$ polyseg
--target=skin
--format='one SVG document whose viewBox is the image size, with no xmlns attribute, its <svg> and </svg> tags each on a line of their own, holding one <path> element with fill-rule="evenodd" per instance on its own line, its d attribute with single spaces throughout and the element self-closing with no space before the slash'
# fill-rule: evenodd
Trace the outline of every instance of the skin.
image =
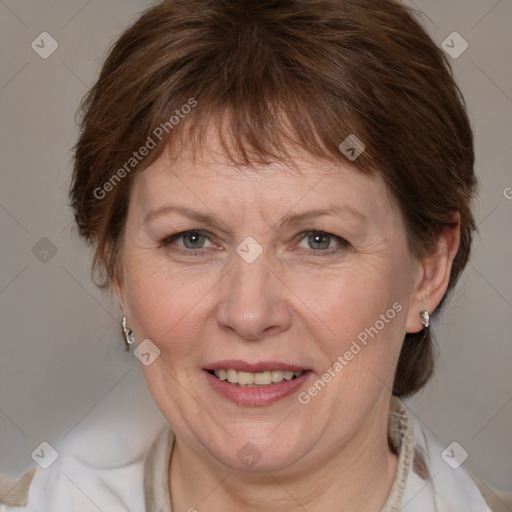
<svg viewBox="0 0 512 512">
<path fill-rule="evenodd" d="M 387 417 L 395 368 L 405 333 L 421 331 L 420 310 L 433 311 L 446 291 L 451 265 L 459 244 L 459 228 L 447 229 L 440 237 L 436 253 L 420 262 L 410 254 L 400 212 L 380 177 L 364 177 L 349 164 L 333 164 L 300 152 L 287 162 L 238 169 L 225 159 L 213 135 L 206 150 L 193 160 L 187 153 L 171 163 L 165 153 L 134 179 L 120 256 L 120 272 L 113 287 L 138 343 L 148 338 L 160 349 L 160 355 L 150 366 L 141 366 L 152 397 L 176 435 L 169 475 L 173 510 L 215 511 L 219 510 L 282 511 L 381 511 L 395 476 L 397 459 L 387 447 Z M 268 406 L 240 406 L 213 392 L 202 371 L 206 364 L 225 359 L 285 361 L 314 371 L 303 392 L 345 353 L 361 331 L 371 326 L 397 302 L 402 308 L 306 406 L 298 402 L 297 392 Z M 220 226 L 213 226 L 170 212 L 157 214 L 145 223 L 148 213 L 172 204 L 184 206 L 215 216 Z M 342 213 L 305 220 L 295 225 L 278 227 L 284 216 L 330 205 L 342 207 Z M 253 263 L 246 263 L 235 250 L 248 235 L 254 238 L 264 251 Z M 248 442 L 255 446 L 261 457 L 250 469 L 236 455 Z M 165 246 L 160 243 L 167 236 L 187 230 L 204 230 L 209 237 L 182 237 Z M 300 233 L 315 230 L 335 236 L 314 241 Z M 347 207 L 359 211 L 365 220 L 351 213 Z"/>
</svg>

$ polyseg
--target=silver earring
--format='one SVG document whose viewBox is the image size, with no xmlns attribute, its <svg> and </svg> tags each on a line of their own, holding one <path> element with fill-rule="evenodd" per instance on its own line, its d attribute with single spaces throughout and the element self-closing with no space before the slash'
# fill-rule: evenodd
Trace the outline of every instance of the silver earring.
<svg viewBox="0 0 512 512">
<path fill-rule="evenodd" d="M 123 314 L 122 323 L 122 331 L 125 344 L 125 351 L 129 351 L 129 345 L 134 344 L 135 342 L 135 336 L 132 330 L 126 327 L 126 318 Z"/>
<path fill-rule="evenodd" d="M 430 315 L 428 311 L 424 310 L 420 312 L 421 322 L 421 323 L 426 330 L 429 327 L 430 323 Z"/>
</svg>

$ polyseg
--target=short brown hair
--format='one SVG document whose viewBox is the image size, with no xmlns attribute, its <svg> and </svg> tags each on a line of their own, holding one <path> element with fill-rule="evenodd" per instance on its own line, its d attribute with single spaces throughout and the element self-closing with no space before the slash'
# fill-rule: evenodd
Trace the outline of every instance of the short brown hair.
<svg viewBox="0 0 512 512">
<path fill-rule="evenodd" d="M 295 145 L 314 155 L 337 162 L 347 162 L 338 145 L 352 133 L 365 144 L 365 150 L 353 163 L 363 174 L 381 174 L 403 214 L 410 250 L 417 258 L 427 255 L 453 212 L 461 212 L 461 245 L 453 263 L 448 291 L 454 287 L 468 259 L 475 223 L 469 206 L 475 190 L 473 136 L 462 95 L 454 80 L 449 62 L 415 18 L 415 11 L 394 0 L 165 0 L 148 9 L 112 46 L 97 81 L 81 104 L 81 133 L 74 150 L 74 167 L 70 196 L 80 234 L 96 248 L 92 269 L 103 270 L 101 286 L 107 287 L 116 273 L 117 252 L 126 218 L 132 175 L 145 169 L 167 148 L 175 155 L 181 151 L 179 141 L 195 148 L 203 147 L 207 126 L 215 126 L 227 155 L 235 162 L 249 165 L 253 162 L 286 159 L 290 146 Z M 435 357 L 432 333 L 406 334 L 395 377 L 394 393 L 403 397 L 419 390 L 432 375 Z M 138 149 L 157 137 L 157 132 L 162 140 L 138 163 L 130 160 Z"/>
</svg>

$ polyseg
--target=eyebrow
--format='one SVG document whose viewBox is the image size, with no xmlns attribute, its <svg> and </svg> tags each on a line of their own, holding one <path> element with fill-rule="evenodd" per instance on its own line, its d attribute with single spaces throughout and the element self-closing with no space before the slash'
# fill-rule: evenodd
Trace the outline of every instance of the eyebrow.
<svg viewBox="0 0 512 512">
<path fill-rule="evenodd" d="M 277 223 L 280 228 L 293 226 L 301 222 L 308 221 L 321 216 L 336 215 L 341 217 L 348 215 L 356 218 L 362 221 L 366 221 L 367 217 L 360 211 L 349 205 L 339 205 L 321 209 L 309 210 L 305 212 L 291 214 L 287 215 Z M 145 216 L 144 223 L 145 224 L 158 217 L 171 213 L 175 213 L 199 222 L 221 229 L 226 225 L 216 217 L 207 213 L 194 210 L 187 207 L 175 205 L 168 205 L 162 207 L 150 210 Z"/>
</svg>

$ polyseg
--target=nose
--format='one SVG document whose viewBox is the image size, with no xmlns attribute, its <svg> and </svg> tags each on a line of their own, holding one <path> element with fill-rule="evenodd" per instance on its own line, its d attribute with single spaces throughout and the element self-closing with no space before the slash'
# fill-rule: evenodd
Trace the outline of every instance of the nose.
<svg viewBox="0 0 512 512">
<path fill-rule="evenodd" d="M 216 312 L 218 324 L 220 328 L 245 340 L 258 341 L 270 336 L 276 335 L 287 330 L 291 324 L 291 307 L 287 300 L 291 292 L 277 275 L 268 265 L 269 264 L 263 254 L 252 263 L 248 263 L 241 258 L 237 256 L 233 267 L 223 280 L 221 296 Z"/>
</svg>

